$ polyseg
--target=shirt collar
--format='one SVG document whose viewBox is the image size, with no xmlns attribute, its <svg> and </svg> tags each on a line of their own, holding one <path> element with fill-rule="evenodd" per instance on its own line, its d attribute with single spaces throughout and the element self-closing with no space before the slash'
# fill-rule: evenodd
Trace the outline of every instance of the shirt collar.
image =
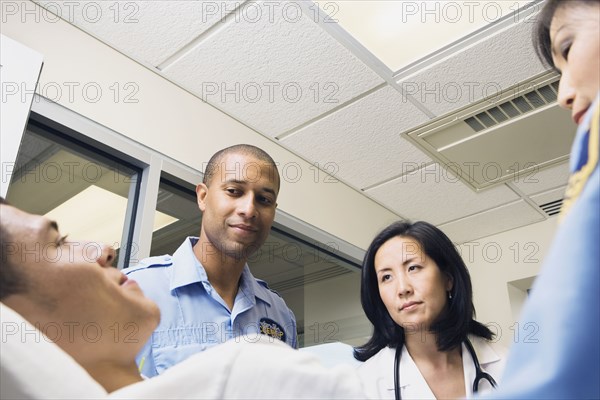
<svg viewBox="0 0 600 400">
<path fill-rule="evenodd" d="M 190 236 L 181 245 L 172 256 L 172 271 L 169 288 L 171 291 L 175 289 L 195 283 L 202 282 L 209 282 L 205 269 L 197 258 L 193 250 L 193 246 L 198 242 L 199 238 Z M 247 263 L 243 268 L 239 290 L 249 298 L 257 297 L 269 305 L 271 304 L 270 299 L 271 293 L 269 289 L 259 283 L 251 273 Z"/>
<path fill-rule="evenodd" d="M 176 251 L 172 257 L 172 271 L 169 288 L 171 291 L 184 286 L 199 282 L 208 281 L 205 269 L 197 259 L 193 251 L 193 246 L 197 243 L 198 239 L 197 237 L 188 237 Z"/>
</svg>

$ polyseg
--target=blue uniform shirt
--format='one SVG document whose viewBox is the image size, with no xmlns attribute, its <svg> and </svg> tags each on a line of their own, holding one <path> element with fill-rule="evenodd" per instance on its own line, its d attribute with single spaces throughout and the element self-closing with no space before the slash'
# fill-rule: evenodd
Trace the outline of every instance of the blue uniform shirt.
<svg viewBox="0 0 600 400">
<path fill-rule="evenodd" d="M 521 326 L 528 323 L 535 328 L 535 335 L 528 339 L 523 338 L 511 348 L 501 388 L 490 397 L 501 399 L 532 399 L 536 398 L 569 399 L 600 399 L 600 177 L 598 159 L 600 148 L 600 95 L 579 127 L 571 153 L 571 174 L 558 230 L 540 273 L 522 313 Z"/>
<path fill-rule="evenodd" d="M 151 377 L 182 361 L 188 357 L 209 347 L 243 335 L 257 335 L 261 333 L 280 339 L 296 349 L 297 345 L 296 321 L 293 313 L 279 295 L 269 289 L 266 283 L 253 277 L 247 265 L 243 269 L 238 292 L 231 311 L 209 282 L 205 270 L 193 252 L 193 246 L 199 238 L 188 237 L 172 256 L 167 255 L 147 258 L 134 267 L 128 268 L 122 271 L 138 283 L 145 295 L 157 303 L 161 312 L 161 322 L 136 359 L 143 376 Z"/>
</svg>

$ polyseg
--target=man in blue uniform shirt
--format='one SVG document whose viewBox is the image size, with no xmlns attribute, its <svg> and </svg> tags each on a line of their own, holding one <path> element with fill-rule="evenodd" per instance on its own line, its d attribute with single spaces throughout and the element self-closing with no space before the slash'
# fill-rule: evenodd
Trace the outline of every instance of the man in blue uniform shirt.
<svg viewBox="0 0 600 400">
<path fill-rule="evenodd" d="M 279 295 L 269 289 L 265 282 L 255 279 L 249 270 L 247 259 L 266 241 L 275 215 L 280 179 L 275 163 L 265 151 L 250 145 L 236 145 L 217 152 L 208 162 L 203 181 L 196 188 L 198 205 L 203 214 L 199 237 L 188 237 L 173 255 L 151 257 L 124 271 L 130 279 L 136 280 L 146 295 L 158 304 L 161 312 L 161 322 L 136 359 L 142 374 L 149 377 L 159 374 L 190 356 L 209 347 L 243 335 L 266 334 L 297 348 L 297 340 L 295 316 Z"/>
</svg>

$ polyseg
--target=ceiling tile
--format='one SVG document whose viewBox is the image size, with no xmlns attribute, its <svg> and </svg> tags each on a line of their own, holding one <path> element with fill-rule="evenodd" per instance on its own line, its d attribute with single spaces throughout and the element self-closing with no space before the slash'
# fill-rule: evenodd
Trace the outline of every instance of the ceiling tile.
<svg viewBox="0 0 600 400">
<path fill-rule="evenodd" d="M 541 214 L 523 200 L 499 207 L 439 226 L 454 243 L 462 243 L 499 233 L 509 230 L 541 221 L 545 219 Z"/>
<path fill-rule="evenodd" d="M 506 29 L 428 68 L 421 70 L 415 75 L 401 79 L 398 83 L 404 90 L 437 116 L 451 112 L 487 97 L 500 95 L 514 85 L 546 71 L 536 56 L 531 39 L 531 29 L 533 24 L 525 22 L 513 25 Z"/>
<path fill-rule="evenodd" d="M 524 173 L 519 176 L 515 176 L 511 181 L 519 190 L 528 195 L 543 192 L 553 188 L 564 187 L 568 181 L 569 177 L 569 162 L 563 162 L 563 163 L 547 168 L 540 170 L 533 170 L 527 173 Z"/>
<path fill-rule="evenodd" d="M 156 66 L 208 29 L 245 0 L 226 0 L 214 1 L 210 0 L 128 1 L 57 1 L 37 0 L 39 4 L 134 59 Z"/>
<path fill-rule="evenodd" d="M 438 164 L 432 164 L 426 167 L 369 190 L 365 192 L 371 197 L 400 215 L 415 220 L 424 220 L 437 225 L 454 220 L 502 205 L 518 199 L 517 195 L 505 185 L 500 185 L 476 193 L 465 185 L 449 172 Z"/>
<path fill-rule="evenodd" d="M 555 202 L 563 198 L 565 194 L 566 189 L 566 185 L 561 187 L 560 187 L 543 192 L 530 197 L 534 202 L 540 206 L 551 202 Z"/>
<path fill-rule="evenodd" d="M 413 170 L 432 160 L 400 135 L 401 132 L 427 121 L 427 117 L 406 100 L 393 88 L 387 86 L 313 123 L 280 141 L 284 146 L 299 154 L 311 162 L 316 162 L 327 171 L 333 172 L 333 175 L 359 189 L 364 188 L 400 175 L 408 170 Z"/>
<path fill-rule="evenodd" d="M 164 75 L 218 108 L 264 134 L 274 137 L 320 115 L 381 84 L 383 80 L 356 57 L 315 23 L 310 16 L 303 12 L 298 4 L 282 13 L 280 2 L 253 2 L 246 7 L 242 6 L 236 16 L 228 19 L 223 28 L 213 33 L 182 57 L 163 69 Z M 276 10 L 269 14 L 266 3 Z M 263 16 L 255 21 L 249 14 Z M 253 6 L 264 11 L 252 11 Z"/>
</svg>

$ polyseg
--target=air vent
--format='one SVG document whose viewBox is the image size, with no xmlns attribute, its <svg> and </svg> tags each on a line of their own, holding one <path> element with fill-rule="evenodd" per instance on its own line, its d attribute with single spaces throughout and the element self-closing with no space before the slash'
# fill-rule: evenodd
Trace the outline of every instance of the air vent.
<svg viewBox="0 0 600 400">
<path fill-rule="evenodd" d="M 557 97 L 557 81 L 553 83 L 540 87 L 499 105 L 486 110 L 464 120 L 464 122 L 472 128 L 474 132 L 479 132 L 503 122 L 515 118 L 552 103 L 556 101 Z"/>
<path fill-rule="evenodd" d="M 538 76 L 506 88 L 497 97 L 484 99 L 465 108 L 439 117 L 403 134 L 435 161 L 444 166 L 451 176 L 447 179 L 458 179 L 476 191 L 482 190 L 512 180 L 517 176 L 527 176 L 543 169 L 567 160 L 575 132 L 574 126 L 568 113 L 562 111 L 556 101 L 559 76 L 552 70 Z"/>
<path fill-rule="evenodd" d="M 563 199 L 558 199 L 560 200 L 557 200 L 540 205 L 540 207 L 548 216 L 552 216 L 557 214 L 560 213 L 562 207 L 563 201 Z"/>
</svg>

